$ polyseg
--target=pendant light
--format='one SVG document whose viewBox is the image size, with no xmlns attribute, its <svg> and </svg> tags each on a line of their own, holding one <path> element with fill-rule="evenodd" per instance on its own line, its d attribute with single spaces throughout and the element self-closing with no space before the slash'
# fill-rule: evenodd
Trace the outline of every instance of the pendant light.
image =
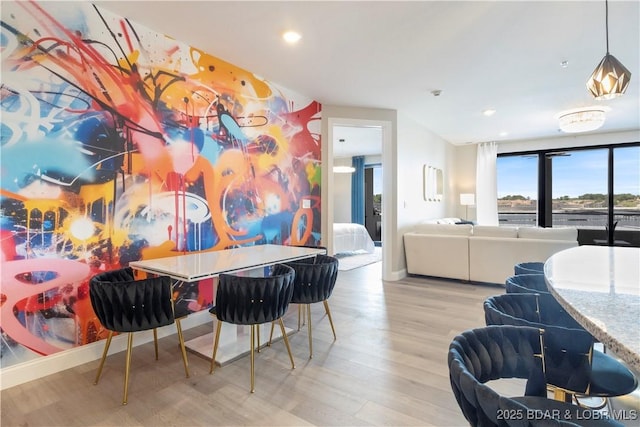
<svg viewBox="0 0 640 427">
<path fill-rule="evenodd" d="M 608 26 L 608 0 L 605 0 L 606 43 L 606 54 L 594 71 L 587 83 L 587 88 L 597 100 L 605 100 L 614 98 L 622 95 L 626 90 L 629 84 L 631 75 L 628 69 L 617 60 L 614 56 L 609 53 Z"/>
<path fill-rule="evenodd" d="M 353 166 L 341 165 L 336 165 L 338 166 L 333 166 L 333 172 L 336 173 L 353 173 L 355 172 L 355 168 Z"/>
</svg>

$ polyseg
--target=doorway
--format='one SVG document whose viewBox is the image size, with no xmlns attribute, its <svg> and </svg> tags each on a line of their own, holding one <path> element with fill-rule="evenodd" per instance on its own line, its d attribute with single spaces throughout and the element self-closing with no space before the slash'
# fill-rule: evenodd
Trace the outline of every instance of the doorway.
<svg viewBox="0 0 640 427">
<path fill-rule="evenodd" d="M 365 172 L 364 176 L 365 180 L 364 202 L 365 214 L 365 227 L 376 246 L 381 246 L 382 240 L 382 167 L 380 163 L 373 165 L 365 165 Z"/>
<path fill-rule="evenodd" d="M 383 190 L 381 194 L 388 194 L 381 200 L 381 214 L 386 211 L 387 215 L 381 215 L 381 241 L 386 242 L 382 247 L 382 280 L 397 280 L 392 269 L 392 258 L 394 249 L 397 245 L 391 232 L 393 228 L 394 209 L 392 204 L 395 200 L 392 193 L 394 169 L 392 159 L 392 142 L 393 120 L 377 119 L 379 120 L 357 119 L 342 117 L 328 117 L 327 122 L 327 129 L 328 143 L 323 145 L 323 151 L 326 155 L 326 165 L 324 170 L 331 171 L 334 164 L 334 147 L 337 140 L 334 134 L 337 127 L 374 128 L 381 129 L 381 136 L 376 143 L 380 144 L 381 150 L 379 158 L 379 163 L 381 170 L 381 178 Z M 334 206 L 336 202 L 333 197 L 333 192 L 337 190 L 334 185 L 334 173 L 323 174 L 323 186 L 322 190 L 323 198 L 323 217 L 322 221 L 328 249 L 333 251 L 333 236 L 332 229 L 334 221 Z"/>
</svg>

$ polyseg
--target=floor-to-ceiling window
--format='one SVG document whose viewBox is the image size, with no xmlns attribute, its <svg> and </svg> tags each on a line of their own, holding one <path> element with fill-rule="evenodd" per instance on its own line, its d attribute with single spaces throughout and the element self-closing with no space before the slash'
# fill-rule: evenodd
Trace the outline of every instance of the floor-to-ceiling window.
<svg viewBox="0 0 640 427">
<path fill-rule="evenodd" d="M 538 173 L 538 156 L 534 154 L 499 156 L 497 162 L 497 186 L 499 221 L 501 225 L 522 225 L 533 226 L 537 225 Z"/>
<path fill-rule="evenodd" d="M 580 244 L 607 244 L 640 246 L 640 143 L 625 144 L 540 151 L 499 155 L 497 162 L 499 221 L 504 225 L 555 227 L 576 226 L 579 231 Z"/>
<path fill-rule="evenodd" d="M 549 179 L 550 178 L 552 192 L 551 226 L 576 226 L 582 228 L 604 228 L 608 222 L 607 214 L 608 186 L 608 148 L 597 149 L 577 150 L 548 153 L 545 155 L 551 167 Z"/>
<path fill-rule="evenodd" d="M 640 185 L 640 146 L 623 147 L 614 148 L 613 153 L 613 181 L 614 193 L 613 204 L 614 222 L 620 227 L 640 228 L 640 221 L 638 201 L 638 188 Z"/>
</svg>

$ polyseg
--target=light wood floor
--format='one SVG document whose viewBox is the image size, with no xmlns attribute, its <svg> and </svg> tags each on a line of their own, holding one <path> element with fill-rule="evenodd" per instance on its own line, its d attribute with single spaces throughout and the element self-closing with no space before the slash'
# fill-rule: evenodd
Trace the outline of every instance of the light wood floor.
<svg viewBox="0 0 640 427">
<path fill-rule="evenodd" d="M 175 335 L 160 339 L 160 361 L 154 360 L 152 343 L 134 348 L 128 406 L 121 405 L 124 364 L 124 352 L 109 356 L 99 384 L 93 386 L 98 360 L 28 383 L 4 390 L 1 395 L 1 426 L 194 426 L 198 425 L 323 426 L 460 426 L 467 425 L 451 392 L 446 361 L 448 346 L 453 336 L 466 329 L 484 325 L 482 303 L 487 296 L 504 292 L 501 286 L 479 285 L 412 277 L 398 282 L 381 282 L 381 262 L 349 271 L 341 271 L 330 304 L 338 337 L 335 343 L 321 303 L 314 305 L 312 311 L 314 330 L 314 359 L 308 359 L 308 340 L 304 330 L 290 337 L 297 368 L 292 371 L 283 342 L 276 342 L 256 356 L 256 392 L 249 393 L 249 358 L 245 357 L 208 374 L 208 361 L 189 352 L 191 378 L 185 378 Z M 210 323 L 185 331 L 186 340 L 210 331 L 214 326 Z M 292 328 L 296 323 L 297 307 L 292 305 L 284 320 Z"/>
</svg>

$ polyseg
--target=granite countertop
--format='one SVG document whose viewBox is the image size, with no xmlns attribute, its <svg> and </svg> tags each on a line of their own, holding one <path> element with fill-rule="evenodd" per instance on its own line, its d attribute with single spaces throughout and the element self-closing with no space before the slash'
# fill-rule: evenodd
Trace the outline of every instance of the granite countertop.
<svg viewBox="0 0 640 427">
<path fill-rule="evenodd" d="M 550 291 L 564 308 L 584 327 L 610 350 L 623 360 L 636 372 L 640 372 L 640 248 L 593 246 L 581 246 L 561 251 L 549 258 L 545 264 L 545 275 Z"/>
</svg>

